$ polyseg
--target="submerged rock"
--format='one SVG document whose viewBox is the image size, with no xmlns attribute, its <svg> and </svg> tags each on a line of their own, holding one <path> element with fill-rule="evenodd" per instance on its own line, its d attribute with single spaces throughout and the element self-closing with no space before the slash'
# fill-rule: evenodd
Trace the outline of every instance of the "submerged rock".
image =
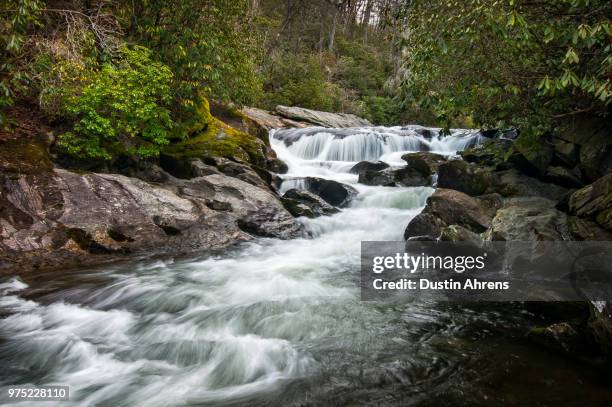
<svg viewBox="0 0 612 407">
<path fill-rule="evenodd" d="M 307 191 L 295 189 L 290 189 L 283 195 L 282 200 L 283 204 L 287 210 L 295 216 L 304 216 L 312 218 L 324 215 L 330 215 L 339 212 L 339 210 L 319 197 Z"/>
</svg>

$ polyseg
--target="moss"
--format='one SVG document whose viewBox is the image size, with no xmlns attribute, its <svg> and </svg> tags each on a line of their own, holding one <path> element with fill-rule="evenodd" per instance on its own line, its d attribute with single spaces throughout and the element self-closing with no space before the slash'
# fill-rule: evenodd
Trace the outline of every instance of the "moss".
<svg viewBox="0 0 612 407">
<path fill-rule="evenodd" d="M 50 159 L 46 144 L 42 140 L 31 138 L 18 138 L 14 139 L 5 140 L 0 143 L 0 171 L 11 173 L 34 174 L 51 171 L 53 167 L 53 165 Z"/>
<path fill-rule="evenodd" d="M 207 102 L 201 107 L 200 116 L 202 120 L 200 128 L 193 136 L 183 141 L 173 143 L 163 148 L 162 155 L 181 161 L 188 162 L 196 158 L 221 157 L 247 162 L 259 166 L 265 166 L 265 144 L 257 138 L 232 127 L 212 116 Z"/>
</svg>

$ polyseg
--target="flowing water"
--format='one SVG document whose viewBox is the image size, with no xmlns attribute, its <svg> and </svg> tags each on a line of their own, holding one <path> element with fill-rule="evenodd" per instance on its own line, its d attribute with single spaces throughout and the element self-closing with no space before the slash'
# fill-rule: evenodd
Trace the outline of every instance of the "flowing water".
<svg viewBox="0 0 612 407">
<path fill-rule="evenodd" d="M 597 372 L 530 345 L 522 338 L 526 328 L 542 321 L 520 307 L 512 305 L 475 305 L 418 302 L 390 303 L 360 302 L 358 289 L 361 240 L 400 240 L 408 221 L 419 212 L 434 189 L 369 187 L 357 184 L 357 176 L 347 172 L 356 161 L 377 158 L 398 165 L 403 151 L 429 150 L 450 155 L 481 140 L 477 133 L 457 130 L 449 137 L 438 136 L 436 128 L 378 128 L 362 129 L 307 129 L 279 131 L 271 135 L 271 144 L 290 167 L 283 189 L 298 185 L 302 176 L 317 176 L 351 184 L 360 191 L 353 204 L 334 216 L 302 220 L 310 237 L 285 241 L 262 239 L 223 254 L 189 259 L 147 259 L 105 267 L 27 275 L 2 281 L 0 293 L 0 386 L 3 390 L 12 385 L 70 385 L 72 401 L 44 405 L 125 406 L 242 405 L 502 405 L 549 404 L 602 405 L 612 401 L 612 391 Z M 24 402 L 18 405 L 42 405 L 37 402 Z"/>
</svg>

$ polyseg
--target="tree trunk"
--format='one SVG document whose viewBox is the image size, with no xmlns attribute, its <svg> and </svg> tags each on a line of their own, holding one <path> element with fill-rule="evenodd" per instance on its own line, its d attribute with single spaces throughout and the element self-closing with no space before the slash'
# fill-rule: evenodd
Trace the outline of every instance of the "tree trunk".
<svg viewBox="0 0 612 407">
<path fill-rule="evenodd" d="M 333 10 L 333 15 L 332 24 L 329 35 L 328 49 L 331 53 L 333 51 L 334 45 L 336 28 L 338 11 L 336 7 L 334 7 Z"/>
</svg>

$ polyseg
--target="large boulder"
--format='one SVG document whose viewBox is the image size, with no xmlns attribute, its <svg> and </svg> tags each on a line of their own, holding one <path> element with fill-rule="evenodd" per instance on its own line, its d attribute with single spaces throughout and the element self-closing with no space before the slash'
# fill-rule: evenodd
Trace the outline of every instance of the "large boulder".
<svg viewBox="0 0 612 407">
<path fill-rule="evenodd" d="M 432 174 L 437 172 L 440 164 L 447 162 L 447 160 L 444 156 L 437 154 L 429 152 L 416 152 L 414 153 L 409 153 L 402 155 L 402 160 L 406 161 L 409 167 L 420 172 L 422 175 L 428 176 Z"/>
<path fill-rule="evenodd" d="M 571 167 L 577 150 L 579 164 L 583 177 L 586 182 L 592 182 L 605 175 L 612 172 L 612 140 L 611 136 L 612 130 L 609 121 L 593 115 L 586 114 L 568 116 L 558 127 L 555 132 L 554 139 L 563 141 L 575 145 L 577 149 L 566 147 L 565 152 L 570 152 L 570 161 L 567 165 Z M 557 155 L 561 151 L 555 142 L 555 152 Z"/>
<path fill-rule="evenodd" d="M 424 235 L 438 238 L 446 226 L 457 225 L 475 233 L 482 233 L 490 227 L 497 208 L 501 205 L 501 197 L 497 194 L 475 198 L 456 190 L 439 188 L 428 198 L 425 209 L 410 222 L 406 229 L 404 236 L 407 239 L 411 237 Z"/>
<path fill-rule="evenodd" d="M 424 186 L 431 185 L 431 174 L 424 174 L 420 171 L 407 166 L 398 168 L 396 167 L 390 167 L 380 171 L 371 171 L 367 170 L 360 173 L 359 174 L 358 182 L 365 185 L 376 186 L 400 186 L 405 187 Z"/>
<path fill-rule="evenodd" d="M 361 161 L 353 166 L 348 172 L 355 174 L 359 174 L 365 171 L 380 171 L 386 169 L 390 165 L 382 161 Z"/>
<path fill-rule="evenodd" d="M 574 214 L 581 217 L 591 218 L 607 230 L 612 231 L 612 174 L 608 174 L 589 185 L 577 191 L 570 197 L 569 204 L 570 213 Z"/>
<path fill-rule="evenodd" d="M 36 268 L 68 267 L 83 264 L 92 264 L 115 259 L 126 254 L 185 253 L 226 247 L 237 242 L 251 239 L 253 235 L 286 238 L 295 237 L 301 233 L 301 226 L 270 191 L 222 174 L 214 174 L 187 180 L 178 179 L 166 174 L 160 182 L 155 184 L 117 174 L 78 173 L 60 169 L 55 169 L 33 174 L 1 174 L 0 179 L 0 251 L 4 254 L 0 263 L 0 272 L 25 271 Z"/>
<path fill-rule="evenodd" d="M 440 188 L 454 189 L 463 192 L 469 195 L 476 196 L 496 192 L 495 184 L 496 182 L 495 175 L 489 171 L 478 166 L 470 164 L 462 160 L 453 160 L 440 164 L 438 168 L 438 178 L 437 183 Z"/>
<path fill-rule="evenodd" d="M 275 109 L 279 115 L 292 120 L 311 123 L 318 126 L 333 128 L 362 127 L 368 127 L 373 125 L 369 121 L 352 114 L 338 113 L 334 113 L 319 111 L 297 107 L 290 107 L 279 105 Z"/>
<path fill-rule="evenodd" d="M 303 180 L 303 187 L 310 192 L 318 196 L 331 205 L 337 207 L 342 207 L 347 206 L 358 193 L 356 189 L 346 184 L 331 180 L 313 177 L 308 177 Z"/>
<path fill-rule="evenodd" d="M 290 189 L 283 196 L 281 200 L 286 209 L 295 216 L 304 216 L 312 218 L 324 215 L 330 215 L 339 212 L 339 210 L 316 195 L 304 190 Z"/>
<path fill-rule="evenodd" d="M 555 208 L 556 202 L 544 198 L 532 197 L 511 198 L 505 201 L 504 206 L 498 210 L 491 222 L 490 228 L 486 232 L 484 236 L 486 240 L 497 241 L 537 241 L 546 240 L 550 241 L 563 240 L 571 240 L 566 214 Z"/>
<path fill-rule="evenodd" d="M 567 194 L 568 189 L 558 185 L 542 181 L 536 178 L 524 174 L 515 169 L 508 169 L 510 170 L 501 171 L 494 173 L 495 179 L 495 183 L 494 190 L 502 195 L 506 197 L 540 197 L 556 201 L 561 199 Z"/>
</svg>

